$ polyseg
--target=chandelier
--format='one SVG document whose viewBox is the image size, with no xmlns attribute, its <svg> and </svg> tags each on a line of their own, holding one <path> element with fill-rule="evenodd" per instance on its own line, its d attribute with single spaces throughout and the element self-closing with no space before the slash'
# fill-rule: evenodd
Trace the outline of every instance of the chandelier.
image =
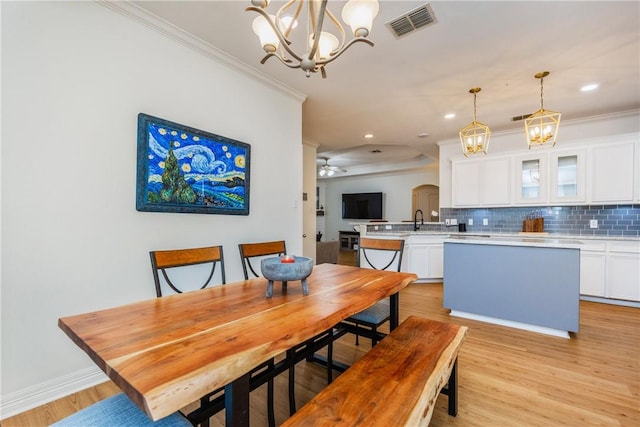
<svg viewBox="0 0 640 427">
<path fill-rule="evenodd" d="M 336 59 L 354 43 L 363 42 L 373 47 L 374 43 L 367 38 L 370 33 L 373 21 L 379 10 L 378 0 L 348 0 L 342 11 L 342 20 L 351 27 L 353 38 L 347 42 L 345 29 L 340 22 L 327 7 L 328 0 L 289 0 L 272 15 L 265 11 L 271 0 L 250 0 L 253 6 L 247 7 L 246 11 L 253 11 L 259 14 L 253 21 L 253 30 L 259 38 L 262 47 L 267 54 L 261 61 L 261 65 L 271 57 L 276 57 L 285 65 L 291 68 L 302 68 L 308 78 L 311 73 L 321 72 L 322 77 L 326 78 L 325 65 Z M 299 47 L 304 53 L 296 53 L 293 48 L 292 38 L 302 11 L 306 4 L 306 33 L 300 35 L 298 41 Z M 329 25 L 324 27 L 326 17 Z"/>
<path fill-rule="evenodd" d="M 560 121 L 561 113 L 543 109 L 543 78 L 549 75 L 548 71 L 536 73 L 535 78 L 540 79 L 540 109 L 525 119 L 525 130 L 529 149 L 536 147 L 552 147 L 555 145 Z"/>
<path fill-rule="evenodd" d="M 476 120 L 476 101 L 477 93 L 481 91 L 481 88 L 473 88 L 468 91 L 474 95 L 474 100 L 473 121 L 459 132 L 460 139 L 462 146 L 463 154 L 467 157 L 474 154 L 487 154 L 491 133 L 489 127 L 481 123 Z"/>
</svg>

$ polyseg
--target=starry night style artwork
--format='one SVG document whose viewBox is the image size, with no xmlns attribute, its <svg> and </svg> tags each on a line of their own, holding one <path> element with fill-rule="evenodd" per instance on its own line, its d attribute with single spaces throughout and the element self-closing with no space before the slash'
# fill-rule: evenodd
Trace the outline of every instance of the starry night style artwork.
<svg viewBox="0 0 640 427">
<path fill-rule="evenodd" d="M 140 113 L 138 117 L 137 180 L 136 209 L 139 211 L 249 215 L 249 191 L 250 145 L 244 143 Z"/>
</svg>

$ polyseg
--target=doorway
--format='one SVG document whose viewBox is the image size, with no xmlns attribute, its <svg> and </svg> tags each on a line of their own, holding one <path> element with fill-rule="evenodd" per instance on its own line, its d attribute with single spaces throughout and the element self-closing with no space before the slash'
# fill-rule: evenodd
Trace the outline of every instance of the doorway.
<svg viewBox="0 0 640 427">
<path fill-rule="evenodd" d="M 430 222 L 439 222 L 439 187 L 432 185 L 422 185 L 412 189 L 412 205 L 411 218 L 413 218 L 417 209 L 421 209 L 424 215 L 424 220 Z M 435 211 L 436 215 L 432 215 Z"/>
</svg>

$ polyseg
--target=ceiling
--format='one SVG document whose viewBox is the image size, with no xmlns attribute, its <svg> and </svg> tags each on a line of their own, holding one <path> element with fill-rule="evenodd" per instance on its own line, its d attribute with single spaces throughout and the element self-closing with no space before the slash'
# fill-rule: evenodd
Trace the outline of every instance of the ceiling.
<svg viewBox="0 0 640 427">
<path fill-rule="evenodd" d="M 473 120 L 473 99 L 469 88 L 481 87 L 477 102 L 477 118 L 494 132 L 523 128 L 523 121 L 512 121 L 512 117 L 532 113 L 540 108 L 540 83 L 533 75 L 547 69 L 551 74 L 544 79 L 544 108 L 562 112 L 562 121 L 640 109 L 640 1 L 584 1 L 410 1 L 380 0 L 380 10 L 370 35 L 375 47 L 358 42 L 326 67 L 327 79 L 313 73 L 308 79 L 302 70 L 285 67 L 275 57 L 260 65 L 264 53 L 250 27 L 257 13 L 245 11 L 251 0 L 228 1 L 140 1 L 132 4 L 169 22 L 253 68 L 307 96 L 303 106 L 303 141 L 318 145 L 319 166 L 327 157 L 330 165 L 347 169 L 349 174 L 419 166 L 438 159 L 438 142 L 457 138 L 459 130 Z M 426 4 L 431 6 L 436 22 L 397 39 L 385 24 L 389 21 Z M 329 0 L 329 8 L 339 17 L 345 1 Z M 579 88 L 590 83 L 600 84 L 594 92 L 581 92 Z M 275 0 L 269 7 L 272 12 L 284 2 Z M 444 119 L 446 113 L 455 113 L 455 119 Z M 364 139 L 365 133 L 373 133 L 373 139 Z"/>
</svg>

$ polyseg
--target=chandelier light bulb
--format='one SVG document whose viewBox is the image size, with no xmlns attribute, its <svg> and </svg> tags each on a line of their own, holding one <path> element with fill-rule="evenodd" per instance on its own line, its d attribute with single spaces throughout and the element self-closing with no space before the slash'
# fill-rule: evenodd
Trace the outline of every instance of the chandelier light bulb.
<svg viewBox="0 0 640 427">
<path fill-rule="evenodd" d="M 280 43 L 277 36 L 267 21 L 264 17 L 260 15 L 253 20 L 252 27 L 253 30 L 260 40 L 261 45 L 266 53 L 271 53 L 276 51 Z M 276 18 L 272 15 L 268 16 L 272 19 Z"/>
<path fill-rule="evenodd" d="M 298 27 L 298 21 L 293 19 L 291 16 L 284 16 L 279 19 L 278 26 L 281 32 L 284 33 L 288 30 L 290 25 L 292 30 Z"/>
<path fill-rule="evenodd" d="M 366 37 L 370 34 L 373 21 L 377 15 L 379 10 L 379 5 L 377 0 L 349 0 L 342 10 L 342 20 L 350 26 L 355 37 Z"/>
<path fill-rule="evenodd" d="M 323 177 L 326 174 L 326 170 L 323 168 L 321 168 L 319 172 L 319 176 Z"/>
<path fill-rule="evenodd" d="M 334 171 L 333 170 L 329 170 L 327 173 L 328 176 L 330 176 L 334 175 Z"/>
<path fill-rule="evenodd" d="M 330 33 L 326 32 L 321 32 L 318 46 L 317 55 L 318 59 L 328 59 L 331 55 L 339 46 L 339 41 L 337 37 Z M 313 35 L 309 35 L 309 47 L 311 48 L 314 42 Z"/>
</svg>

